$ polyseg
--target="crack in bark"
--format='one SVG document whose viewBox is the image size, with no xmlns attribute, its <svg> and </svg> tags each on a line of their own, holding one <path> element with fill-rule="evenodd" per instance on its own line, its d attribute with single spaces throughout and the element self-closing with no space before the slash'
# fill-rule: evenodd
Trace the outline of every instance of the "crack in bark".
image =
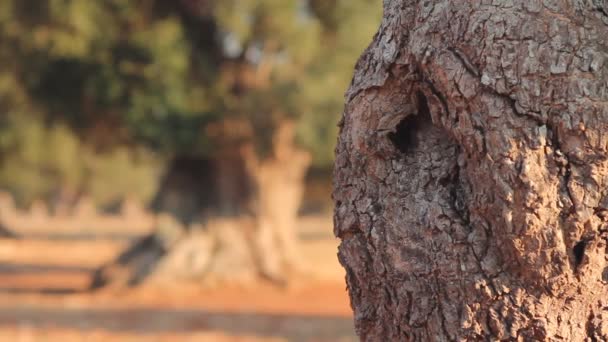
<svg viewBox="0 0 608 342">
<path fill-rule="evenodd" d="M 566 229 L 567 222 L 566 221 L 575 211 L 574 199 L 569 186 L 571 179 L 571 162 L 566 154 L 563 153 L 558 134 L 554 128 L 552 122 L 548 120 L 545 125 L 547 127 L 547 131 L 551 136 L 551 144 L 554 148 L 554 154 L 565 159 L 565 165 L 560 165 L 560 162 L 554 157 L 554 162 L 562 168 L 563 174 L 560 171 L 560 185 L 561 191 L 567 195 L 570 202 L 570 206 L 562 208 L 559 216 L 560 220 L 560 224 L 559 227 L 563 236 L 568 236 Z M 573 272 L 576 272 L 577 266 L 576 258 L 573 255 L 573 253 L 567 253 L 569 260 L 569 264 Z M 566 245 L 566 250 L 568 250 L 568 246 Z"/>
<path fill-rule="evenodd" d="M 474 76 L 477 77 L 481 77 L 479 70 L 474 64 L 470 62 L 470 60 L 466 55 L 465 53 L 458 49 L 453 47 L 448 47 L 447 50 L 451 52 L 462 64 L 466 70 Z"/>
<path fill-rule="evenodd" d="M 588 316 L 587 321 L 585 326 L 586 330 L 587 338 L 592 342 L 599 342 L 595 335 L 595 332 L 596 328 L 594 322 L 595 316 L 593 312 L 594 311 L 591 311 Z"/>
<path fill-rule="evenodd" d="M 441 287 L 437 274 L 434 274 L 434 278 L 437 289 L 435 292 L 436 302 L 437 304 L 435 309 L 436 309 L 441 321 L 441 327 L 444 334 L 448 341 L 456 341 L 456 339 L 452 338 L 448 331 L 447 327 L 446 318 L 443 311 L 443 301 L 440 297 Z M 431 335 L 430 331 L 428 335 Z"/>
</svg>

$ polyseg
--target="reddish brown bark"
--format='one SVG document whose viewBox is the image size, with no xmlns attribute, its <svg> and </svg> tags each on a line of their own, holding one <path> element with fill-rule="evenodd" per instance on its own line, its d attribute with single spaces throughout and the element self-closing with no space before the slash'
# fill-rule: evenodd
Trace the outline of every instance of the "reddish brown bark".
<svg viewBox="0 0 608 342">
<path fill-rule="evenodd" d="M 600 1 L 424 1 L 384 0 L 385 12 L 379 32 L 358 63 L 347 99 L 336 156 L 335 177 L 335 234 L 342 239 L 338 255 L 347 272 L 347 279 L 358 335 L 368 341 L 560 340 L 569 341 L 608 341 L 608 132 L 608 5 Z"/>
</svg>

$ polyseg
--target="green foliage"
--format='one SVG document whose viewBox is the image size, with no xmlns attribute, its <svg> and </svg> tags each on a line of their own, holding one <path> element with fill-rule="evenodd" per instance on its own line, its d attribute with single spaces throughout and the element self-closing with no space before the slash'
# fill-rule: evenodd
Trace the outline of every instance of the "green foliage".
<svg viewBox="0 0 608 342">
<path fill-rule="evenodd" d="M 82 143 L 67 126 L 60 124 L 46 125 L 41 121 L 30 115 L 12 115 L 7 117 L 0 130 L 0 140 L 5 153 L 0 170 L 0 187 L 8 190 L 17 195 L 18 203 L 27 204 L 38 198 L 49 198 L 65 187 L 76 189 L 89 194 L 100 204 L 106 204 L 127 194 L 146 202 L 153 196 L 159 174 L 162 169 L 161 160 L 149 152 L 139 148 L 118 147 L 103 153 L 94 151 L 92 147 Z"/>
<path fill-rule="evenodd" d="M 316 166 L 328 165 L 332 158 L 337 122 L 343 102 L 342 95 L 348 84 L 356 58 L 371 39 L 380 19 L 381 4 L 371 0 L 151 0 L 147 1 L 105 0 L 4 0 L 0 5 L 0 187 L 10 188 L 26 200 L 48 194 L 62 184 L 93 193 L 100 201 L 108 201 L 113 196 L 140 191 L 142 199 L 149 196 L 162 162 L 176 155 L 212 156 L 216 146 L 230 140 L 205 134 L 207 125 L 229 118 L 249 122 L 254 129 L 254 140 L 262 150 L 268 149 L 270 133 L 279 121 L 288 117 L 297 119 L 299 142 L 314 153 Z"/>
<path fill-rule="evenodd" d="M 310 0 L 312 10 L 323 23 L 325 29 L 324 34 L 319 42 L 319 52 L 315 62 L 311 64 L 300 81 L 302 85 L 298 100 L 302 113 L 300 121 L 300 140 L 312 151 L 317 166 L 328 165 L 333 159 L 333 150 L 337 133 L 337 121 L 342 112 L 343 96 L 351 79 L 356 59 L 371 41 L 381 17 L 381 4 L 372 0 L 360 0 L 356 1 L 342 0 Z"/>
</svg>

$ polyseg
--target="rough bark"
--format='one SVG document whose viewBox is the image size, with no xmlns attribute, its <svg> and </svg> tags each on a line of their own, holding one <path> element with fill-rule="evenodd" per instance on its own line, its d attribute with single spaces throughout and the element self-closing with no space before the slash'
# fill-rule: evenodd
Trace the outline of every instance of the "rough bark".
<svg viewBox="0 0 608 342">
<path fill-rule="evenodd" d="M 335 234 L 340 237 L 339 258 L 347 272 L 347 281 L 358 335 L 366 341 L 562 340 L 567 341 L 608 341 L 608 134 L 608 23 L 608 3 L 582 0 L 440 1 L 384 0 L 385 13 L 379 32 L 358 62 L 345 107 L 335 161 Z"/>
</svg>

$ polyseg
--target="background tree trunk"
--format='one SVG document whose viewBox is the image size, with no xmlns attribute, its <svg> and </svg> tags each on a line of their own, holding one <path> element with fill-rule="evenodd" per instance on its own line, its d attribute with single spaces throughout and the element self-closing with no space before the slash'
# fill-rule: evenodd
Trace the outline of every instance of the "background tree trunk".
<svg viewBox="0 0 608 342">
<path fill-rule="evenodd" d="M 158 213 L 154 232 L 131 245 L 115 260 L 96 271 L 90 287 L 95 288 L 108 286 L 117 287 L 136 285 L 150 278 L 160 282 L 180 280 L 196 280 L 206 283 L 229 282 L 246 283 L 260 276 L 281 284 L 285 283 L 290 275 L 302 271 L 303 263 L 297 250 L 296 221 L 302 197 L 306 172 L 310 163 L 310 154 L 295 147 L 293 124 L 285 122 L 277 128 L 272 144 L 273 153 L 260 161 L 249 144 L 228 147 L 217 152 L 218 158 L 209 160 L 188 158 L 178 158 L 171 165 L 152 204 L 152 209 Z"/>
<path fill-rule="evenodd" d="M 299 253 L 296 225 L 305 184 L 305 176 L 311 161 L 311 157 L 309 153 L 298 148 L 295 144 L 295 127 L 293 122 L 283 121 L 277 129 L 272 140 L 273 150 L 271 156 L 259 161 L 250 150 L 249 154 L 249 169 L 257 187 L 256 206 L 256 220 L 255 243 L 258 254 L 258 259 L 263 275 L 276 281 L 285 282 L 287 276 L 296 274 L 305 271 L 306 266 Z"/>
<path fill-rule="evenodd" d="M 14 202 L 12 196 L 8 193 L 0 191 L 0 238 L 16 238 L 17 236 L 14 232 L 7 227 L 7 223 L 13 221 L 17 213 Z"/>
<path fill-rule="evenodd" d="M 122 253 L 117 259 L 97 270 L 92 281 L 92 288 L 108 286 L 120 287 L 140 284 L 144 281 L 169 282 L 185 280 L 211 282 L 227 280 L 241 282 L 249 281 L 257 272 L 254 261 L 254 245 L 248 242 L 250 234 L 254 231 L 252 214 L 250 206 L 254 190 L 251 176 L 245 166 L 244 155 L 236 148 L 219 151 L 220 159 L 209 159 L 185 157 L 175 158 L 169 167 L 150 208 L 156 213 L 155 231 L 150 235 L 137 240 Z"/>
<path fill-rule="evenodd" d="M 0 238 L 16 238 L 17 236 L 17 235 L 7 228 L 0 222 Z"/>
<path fill-rule="evenodd" d="M 359 60 L 347 99 L 336 156 L 335 179 L 335 234 L 342 239 L 338 255 L 345 269 L 358 335 L 368 341 L 544 340 L 593 341 L 608 340 L 608 124 L 608 4 L 600 1 L 422 1 L 386 0 L 384 18 L 374 41 Z"/>
</svg>

